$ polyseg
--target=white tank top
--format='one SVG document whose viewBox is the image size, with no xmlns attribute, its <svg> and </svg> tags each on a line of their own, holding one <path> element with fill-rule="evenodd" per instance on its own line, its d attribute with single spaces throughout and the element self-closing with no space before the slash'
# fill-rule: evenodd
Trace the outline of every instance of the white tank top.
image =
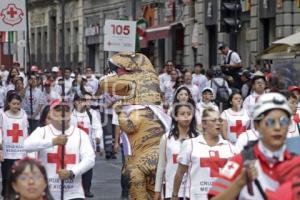
<svg viewBox="0 0 300 200">
<path fill-rule="evenodd" d="M 227 132 L 229 141 L 235 144 L 239 135 L 244 132 L 248 129 L 250 128 L 251 121 L 249 116 L 245 109 L 240 110 L 242 111 L 236 112 L 232 111 L 231 109 L 227 109 L 222 113 L 221 117 L 226 120 L 228 125 Z"/>
<path fill-rule="evenodd" d="M 27 128 L 28 130 L 27 116 L 23 110 L 20 115 L 15 117 L 13 116 L 8 116 L 5 112 L 1 112 L 1 126 L 3 138 L 2 145 L 3 143 L 3 150 L 4 158 L 7 159 L 21 159 L 26 156 L 26 152 L 24 150 L 23 145 L 24 141 L 28 135 L 28 133 Z"/>
</svg>

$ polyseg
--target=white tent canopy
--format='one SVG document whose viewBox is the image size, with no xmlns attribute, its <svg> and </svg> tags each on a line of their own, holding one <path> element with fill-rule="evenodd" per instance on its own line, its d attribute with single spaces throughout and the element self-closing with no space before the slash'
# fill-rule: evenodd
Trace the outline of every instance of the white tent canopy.
<svg viewBox="0 0 300 200">
<path fill-rule="evenodd" d="M 300 32 L 298 32 L 296 33 L 291 35 L 273 42 L 272 41 L 272 46 L 264 50 L 262 54 L 260 55 L 260 59 L 291 59 L 297 57 L 295 56 L 300 56 Z"/>
</svg>

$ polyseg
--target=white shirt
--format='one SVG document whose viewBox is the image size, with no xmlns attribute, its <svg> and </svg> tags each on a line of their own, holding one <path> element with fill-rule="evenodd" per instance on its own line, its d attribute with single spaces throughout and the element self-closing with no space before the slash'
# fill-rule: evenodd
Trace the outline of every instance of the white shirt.
<svg viewBox="0 0 300 200">
<path fill-rule="evenodd" d="M 199 89 L 199 92 L 203 92 L 202 91 L 206 86 L 208 80 L 207 80 L 206 76 L 205 76 L 202 74 L 192 74 L 192 84 L 196 85 Z"/>
<path fill-rule="evenodd" d="M 235 144 L 236 148 L 237 147 L 241 152 L 247 144 L 251 141 L 255 141 L 259 139 L 259 133 L 254 129 L 250 129 L 248 130 L 247 130 L 239 135 Z"/>
<path fill-rule="evenodd" d="M 170 74 L 164 73 L 160 75 L 159 74 L 160 88 L 162 92 L 163 85 L 164 85 L 166 81 L 170 81 L 171 80 L 171 76 L 169 75 Z"/>
<path fill-rule="evenodd" d="M 167 81 L 163 84 L 161 90 L 162 88 L 162 92 L 164 93 L 165 102 L 169 103 L 170 104 L 171 104 L 173 100 L 173 96 L 175 91 L 175 89 L 173 88 L 176 82 L 174 81 L 169 80 Z"/>
<path fill-rule="evenodd" d="M 224 121 L 225 119 L 227 123 L 227 134 L 228 138 L 231 143 L 235 144 L 239 135 L 249 129 L 251 124 L 251 120 L 250 117 L 245 109 L 241 109 L 241 110 L 237 112 L 232 110 L 231 108 L 228 109 L 222 112 L 221 117 Z"/>
<path fill-rule="evenodd" d="M 230 64 L 230 65 L 234 64 L 238 64 L 242 62 L 241 61 L 239 54 L 238 56 L 238 53 L 234 52 L 233 53 L 232 50 L 229 50 L 226 56 L 224 56 L 224 61 L 227 61 L 225 62 Z M 228 62 L 229 58 L 229 56 L 231 52 L 232 52 L 231 57 L 230 62 Z"/>
<path fill-rule="evenodd" d="M 93 95 L 97 92 L 99 81 L 95 78 L 92 76 L 89 78 L 87 78 L 87 84 L 88 88 L 91 88 L 91 92 Z"/>
<path fill-rule="evenodd" d="M 42 91 L 38 88 L 33 88 L 32 91 L 32 106 L 33 114 L 38 111 L 38 108 L 43 105 L 44 105 L 44 96 Z M 28 88 L 25 93 L 25 96 L 22 102 L 22 107 L 25 111 L 28 116 L 31 116 L 31 108 L 30 93 L 30 89 Z M 38 120 L 40 119 L 40 110 L 39 112 L 35 118 L 33 119 Z"/>
<path fill-rule="evenodd" d="M 224 83 L 224 85 L 227 89 L 229 94 L 230 95 L 232 91 L 229 87 L 227 81 L 222 78 L 218 77 L 214 78 L 213 78 L 216 83 L 220 86 L 222 86 Z M 214 97 L 215 99 L 216 97 L 216 95 L 218 87 L 212 80 L 208 80 L 206 84 L 206 87 L 209 87 L 213 89 Z"/>
<path fill-rule="evenodd" d="M 220 169 L 226 164 L 227 160 L 237 154 L 238 150 L 231 144 L 227 141 L 223 140 L 220 136 L 217 145 L 213 146 L 209 146 L 203 136 L 204 135 L 199 135 L 198 137 L 190 139 L 184 141 L 177 159 L 180 164 L 188 166 L 188 178 L 186 187 L 188 187 L 187 191 L 185 196 L 193 200 L 206 200 L 208 192 L 212 185 L 212 182 L 216 179 Z"/>
<path fill-rule="evenodd" d="M 18 115 L 13 115 L 7 111 L 5 112 L 1 110 L 0 113 L 0 130 L 1 140 L 3 147 L 3 155 L 5 159 L 21 159 L 26 156 L 26 153 L 23 147 L 23 144 L 25 139 L 28 135 L 28 124 L 27 117 L 26 113 L 22 110 L 20 111 Z"/>
<path fill-rule="evenodd" d="M 64 157 L 66 166 L 64 167 L 68 170 L 72 170 L 75 176 L 75 179 L 67 179 L 65 182 L 64 196 L 66 200 L 77 198 L 85 198 L 84 193 L 82 186 L 81 175 L 93 167 L 95 163 L 95 154 L 91 145 L 88 137 L 86 133 L 80 129 L 71 125 L 64 133 L 68 136 L 68 140 L 65 146 L 65 157 Z M 59 146 L 53 145 L 52 141 L 56 136 L 61 135 L 61 131 L 57 130 L 51 124 L 44 127 L 39 127 L 25 140 L 24 144 L 24 148 L 27 152 L 31 152 L 38 151 L 38 158 L 46 169 L 48 177 L 48 182 L 50 191 L 54 198 L 55 199 L 60 199 L 60 190 L 61 182 L 58 176 L 57 171 L 61 167 L 60 162 L 61 159 L 60 154 L 60 150 Z"/>
<path fill-rule="evenodd" d="M 199 89 L 196 85 L 190 84 L 189 85 L 185 84 L 183 85 L 186 86 L 190 91 L 195 102 L 196 104 L 200 98 L 200 93 Z"/>
<path fill-rule="evenodd" d="M 198 109 L 199 111 L 199 116 L 198 114 L 199 119 L 197 119 L 197 121 L 200 120 L 201 123 L 202 119 L 203 111 L 208 108 L 211 108 L 216 111 L 219 112 L 219 109 L 213 102 L 205 103 L 202 101 L 200 101 L 200 102 L 196 104 L 197 111 Z"/>
</svg>

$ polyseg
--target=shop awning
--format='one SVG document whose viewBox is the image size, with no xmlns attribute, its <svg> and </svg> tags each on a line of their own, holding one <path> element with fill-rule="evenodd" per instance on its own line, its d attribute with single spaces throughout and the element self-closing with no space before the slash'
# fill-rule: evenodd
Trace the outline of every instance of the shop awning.
<svg viewBox="0 0 300 200">
<path fill-rule="evenodd" d="M 169 34 L 169 30 L 170 32 L 171 26 L 169 25 L 165 25 L 167 26 L 160 26 L 149 28 L 146 30 L 146 38 L 148 41 L 161 39 L 166 38 Z"/>
</svg>

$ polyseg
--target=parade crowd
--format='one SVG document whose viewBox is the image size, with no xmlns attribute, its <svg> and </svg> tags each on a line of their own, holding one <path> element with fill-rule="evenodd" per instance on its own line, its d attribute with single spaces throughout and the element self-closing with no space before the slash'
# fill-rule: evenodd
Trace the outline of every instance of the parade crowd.
<svg viewBox="0 0 300 200">
<path fill-rule="evenodd" d="M 290 187 L 300 183 L 299 174 L 299 158 L 288 151 L 285 143 L 286 139 L 300 135 L 300 88 L 292 84 L 282 92 L 272 84 L 272 78 L 269 68 L 258 68 L 250 70 L 242 70 L 242 62 L 237 53 L 231 50 L 225 45 L 220 45 L 219 49 L 224 55 L 224 62 L 219 68 L 209 69 L 200 63 L 195 64 L 192 71 L 180 69 L 170 61 L 165 62 L 164 70 L 159 76 L 162 99 L 161 109 L 171 117 L 170 130 L 161 137 L 155 184 L 155 200 L 164 199 L 189 199 L 193 200 L 218 199 L 300 199 L 298 187 Z M 98 94 L 99 79 L 90 67 L 86 67 L 84 72 L 66 67 L 63 71 L 57 67 L 43 71 L 36 66 L 32 66 L 30 74 L 25 75 L 17 62 L 7 70 L 5 66 L 0 67 L 0 108 L 1 148 L 0 152 L 2 179 L 2 196 L 6 199 L 29 199 L 33 200 L 46 199 L 60 199 L 62 185 L 60 180 L 64 180 L 64 199 L 85 199 L 85 197 L 92 197 L 91 184 L 96 153 L 104 154 L 107 160 L 116 158 L 116 155 L 121 148 L 122 157 L 131 156 L 130 145 L 126 143 L 126 134 L 119 129 L 117 115 L 112 107 L 117 98 L 108 94 Z M 122 179 L 122 196 L 128 196 L 128 183 Z M 60 164 L 64 158 L 64 167 Z M 65 100 L 61 99 L 64 92 Z"/>
</svg>

